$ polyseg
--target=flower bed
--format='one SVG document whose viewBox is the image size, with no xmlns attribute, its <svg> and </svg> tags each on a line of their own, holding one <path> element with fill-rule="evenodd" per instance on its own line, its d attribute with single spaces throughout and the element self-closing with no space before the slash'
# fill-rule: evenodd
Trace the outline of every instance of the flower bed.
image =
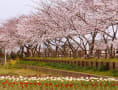
<svg viewBox="0 0 118 90">
<path fill-rule="evenodd" d="M 107 90 L 105 89 L 110 90 L 117 90 L 118 86 L 118 80 L 114 78 L 102 78 L 88 77 L 84 78 L 84 77 L 77 78 L 73 77 L 56 77 L 48 76 L 44 77 L 36 76 L 29 76 L 25 77 L 21 76 L 13 76 L 4 75 L 0 76 L 0 90 L 5 90 L 3 89 L 10 90 L 17 90 L 15 89 L 20 90 Z"/>
</svg>

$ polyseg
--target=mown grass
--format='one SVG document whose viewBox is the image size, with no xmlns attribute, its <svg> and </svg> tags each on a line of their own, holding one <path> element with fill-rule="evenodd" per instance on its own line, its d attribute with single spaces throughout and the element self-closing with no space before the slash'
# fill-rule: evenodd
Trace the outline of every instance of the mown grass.
<svg viewBox="0 0 118 90">
<path fill-rule="evenodd" d="M 40 60 L 63 60 L 76 61 L 95 61 L 102 62 L 100 61 L 105 62 L 118 62 L 118 58 L 107 59 L 101 58 L 103 59 L 94 58 L 86 59 L 82 58 L 78 58 L 66 57 L 27 57 L 23 59 L 27 59 Z"/>
<path fill-rule="evenodd" d="M 0 65 L 0 75 L 14 75 L 18 76 L 21 75 L 25 76 L 30 75 L 43 75 L 41 76 L 45 75 L 45 74 L 38 71 L 34 71 L 29 69 L 25 69 L 23 68 L 19 65 L 13 65 L 15 66 L 7 65 L 2 66 L 4 65 Z"/>
<path fill-rule="evenodd" d="M 48 68 L 59 69 L 73 71 L 86 73 L 98 75 L 109 76 L 118 77 L 118 71 L 117 70 L 113 70 L 111 71 L 106 69 L 105 66 L 100 66 L 97 68 L 89 67 L 91 66 L 82 67 L 71 64 L 59 63 L 47 62 L 43 62 L 29 61 L 25 61 L 21 60 L 20 59 L 19 64 L 31 65 L 44 67 Z"/>
</svg>

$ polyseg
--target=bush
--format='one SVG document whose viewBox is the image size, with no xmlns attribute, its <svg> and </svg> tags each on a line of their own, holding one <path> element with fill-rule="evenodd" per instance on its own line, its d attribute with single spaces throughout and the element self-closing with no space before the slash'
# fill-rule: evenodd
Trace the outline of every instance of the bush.
<svg viewBox="0 0 118 90">
<path fill-rule="evenodd" d="M 15 59 L 17 55 L 15 53 L 11 52 L 11 55 L 10 55 L 12 59 Z"/>
</svg>

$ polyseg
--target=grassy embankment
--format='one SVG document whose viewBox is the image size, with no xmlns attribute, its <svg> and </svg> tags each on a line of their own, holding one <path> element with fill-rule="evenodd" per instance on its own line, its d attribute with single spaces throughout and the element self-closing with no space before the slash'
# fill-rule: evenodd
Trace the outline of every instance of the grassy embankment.
<svg viewBox="0 0 118 90">
<path fill-rule="evenodd" d="M 45 74 L 38 71 L 36 71 L 28 69 L 24 69 L 21 65 L 17 64 L 16 60 L 10 60 L 12 61 L 8 62 L 4 65 L 0 65 L 0 75 L 14 75 L 18 76 L 21 75 L 25 76 L 30 75 L 38 75 L 36 74 L 44 76 Z"/>
<path fill-rule="evenodd" d="M 29 61 L 25 61 L 21 60 L 20 59 L 19 64 L 31 65 L 44 67 L 49 68 L 57 69 L 66 70 L 80 72 L 92 74 L 98 75 L 109 76 L 118 77 L 118 71 L 114 70 L 111 71 L 106 69 L 105 66 L 100 66 L 97 68 L 93 68 L 89 66 L 85 67 L 82 67 L 70 64 L 60 63 L 47 62 L 43 62 Z"/>
</svg>

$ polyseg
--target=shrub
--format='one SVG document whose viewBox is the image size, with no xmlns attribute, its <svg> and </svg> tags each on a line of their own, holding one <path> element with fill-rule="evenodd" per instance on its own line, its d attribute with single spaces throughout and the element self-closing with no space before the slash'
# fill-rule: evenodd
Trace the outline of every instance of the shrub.
<svg viewBox="0 0 118 90">
<path fill-rule="evenodd" d="M 12 59 L 15 59 L 17 55 L 15 53 L 11 52 L 11 55 L 10 55 Z"/>
</svg>

